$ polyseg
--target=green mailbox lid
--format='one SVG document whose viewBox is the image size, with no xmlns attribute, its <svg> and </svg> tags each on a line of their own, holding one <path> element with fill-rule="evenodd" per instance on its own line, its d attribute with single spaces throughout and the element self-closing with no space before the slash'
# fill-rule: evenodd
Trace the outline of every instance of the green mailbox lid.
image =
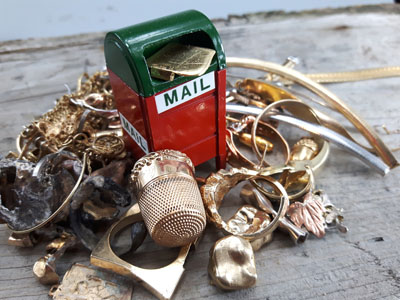
<svg viewBox="0 0 400 300">
<path fill-rule="evenodd" d="M 159 92 L 195 78 L 179 76 L 174 81 L 163 81 L 152 78 L 145 60 L 169 42 L 175 41 L 198 46 L 212 48 L 217 52 L 207 72 L 224 69 L 226 68 L 226 63 L 225 56 L 220 36 L 212 23 L 205 15 L 198 11 L 192 10 L 183 12 L 146 22 L 107 33 L 104 44 L 105 57 L 108 68 L 117 75 L 128 85 L 139 94 L 145 97 L 151 96 Z"/>
</svg>

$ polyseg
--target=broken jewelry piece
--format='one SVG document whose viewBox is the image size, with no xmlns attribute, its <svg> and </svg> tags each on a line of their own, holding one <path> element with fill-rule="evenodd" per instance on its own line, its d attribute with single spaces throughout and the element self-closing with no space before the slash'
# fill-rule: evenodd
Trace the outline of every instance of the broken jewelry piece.
<svg viewBox="0 0 400 300">
<path fill-rule="evenodd" d="M 296 97 L 292 95 L 288 92 L 283 89 L 267 83 L 263 81 L 252 79 L 247 78 L 237 82 L 236 85 L 238 89 L 253 93 L 261 97 L 263 103 L 267 105 L 267 104 L 284 99 L 296 99 Z"/>
<path fill-rule="evenodd" d="M 271 221 L 271 219 L 267 213 L 256 208 L 250 205 L 245 205 L 240 208 L 237 211 L 227 222 L 227 225 L 231 228 L 233 232 L 240 233 L 253 233 L 258 231 L 268 226 Z M 259 250 L 263 245 L 268 243 L 272 241 L 273 235 L 273 231 L 271 233 L 258 239 L 250 241 L 254 251 Z"/>
<path fill-rule="evenodd" d="M 251 204 L 262 209 L 266 212 L 276 217 L 277 213 L 274 209 L 270 201 L 260 192 L 254 187 L 250 184 L 245 184 L 242 189 L 240 195 L 242 199 Z M 308 232 L 295 225 L 286 217 L 280 221 L 279 227 L 288 232 L 295 244 L 299 244 L 304 242 L 308 236 Z"/>
<path fill-rule="evenodd" d="M 66 272 L 60 285 L 53 287 L 49 294 L 55 300 L 80 300 L 84 299 L 89 300 L 107 299 L 114 300 L 131 300 L 133 288 L 132 283 L 127 279 L 114 273 L 110 273 L 98 270 L 76 263 Z"/>
<path fill-rule="evenodd" d="M 54 240 L 49 244 L 47 245 L 46 250 L 48 254 L 46 256 L 42 257 L 34 264 L 33 269 L 33 273 L 40 283 L 45 284 L 55 284 L 59 282 L 59 276 L 56 272 L 56 260 L 60 258 L 64 254 L 67 249 L 76 245 L 77 241 L 76 237 L 72 234 L 65 232 L 63 232 L 60 237 Z"/>
<path fill-rule="evenodd" d="M 12 232 L 8 239 L 8 245 L 10 245 L 18 247 L 33 247 L 37 242 L 34 236 L 33 237 L 33 233 L 29 233 L 20 235 L 13 233 Z"/>
<path fill-rule="evenodd" d="M 315 157 L 318 153 L 319 152 L 319 148 L 317 142 L 312 138 L 308 137 L 304 137 L 295 143 L 291 150 L 291 156 L 290 156 L 292 161 L 299 161 L 310 160 Z"/>
<path fill-rule="evenodd" d="M 288 195 L 286 191 L 280 183 L 271 177 L 267 176 L 261 176 L 258 171 L 250 170 L 244 168 L 238 169 L 233 168 L 229 171 L 222 169 L 217 172 L 212 174 L 207 178 L 206 183 L 201 188 L 201 192 L 208 219 L 210 221 L 218 228 L 222 229 L 225 233 L 239 236 L 249 240 L 253 240 L 267 236 L 276 229 L 283 217 L 284 218 L 289 201 Z M 231 228 L 222 218 L 218 211 L 218 209 L 224 197 L 228 192 L 232 188 L 242 181 L 250 179 L 258 179 L 266 181 L 269 184 L 281 195 L 280 204 L 277 215 L 268 225 L 253 232 L 238 232 Z"/>
<path fill-rule="evenodd" d="M 328 229 L 337 228 L 340 232 L 344 233 L 348 232 L 348 228 L 343 225 L 344 216 L 343 218 L 343 209 L 341 208 L 337 208 L 333 205 L 328 196 L 325 192 L 321 190 L 318 190 L 314 193 L 320 197 L 321 197 L 323 205 L 325 209 L 324 218 L 325 218 L 326 228 Z"/>
<path fill-rule="evenodd" d="M 240 237 L 229 235 L 217 241 L 210 251 L 210 255 L 208 271 L 213 283 L 220 288 L 226 290 L 235 290 L 248 288 L 256 284 L 257 276 L 255 263 L 254 253 L 250 242 Z"/>
</svg>

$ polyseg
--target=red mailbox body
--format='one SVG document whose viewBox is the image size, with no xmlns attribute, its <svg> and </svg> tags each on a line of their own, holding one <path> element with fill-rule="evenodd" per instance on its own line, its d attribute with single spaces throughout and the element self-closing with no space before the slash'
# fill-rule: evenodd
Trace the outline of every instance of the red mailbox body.
<svg viewBox="0 0 400 300">
<path fill-rule="evenodd" d="M 128 148 L 137 159 L 149 152 L 165 149 L 174 149 L 185 153 L 193 160 L 194 165 L 198 165 L 212 158 L 216 157 L 217 168 L 225 168 L 226 155 L 225 134 L 225 114 L 226 72 L 225 58 L 219 36 L 211 22 L 202 14 L 196 11 L 188 11 L 183 13 L 167 17 L 147 23 L 137 25 L 109 33 L 105 41 L 105 54 L 111 83 L 124 131 L 124 137 Z M 161 82 L 151 77 L 146 63 L 146 59 L 167 43 L 176 41 L 194 45 L 212 47 L 216 50 L 216 54 L 210 67 L 204 75 L 190 78 L 180 76 L 172 82 Z"/>
<path fill-rule="evenodd" d="M 225 138 L 225 114 L 226 70 L 214 71 L 213 75 L 215 82 L 215 88 L 159 114 L 156 103 L 156 96 L 163 94 L 164 92 L 148 97 L 140 96 L 122 81 L 119 77 L 109 70 L 111 83 L 124 130 L 124 135 L 127 146 L 132 152 L 135 158 L 139 158 L 149 152 L 165 149 L 173 149 L 186 153 L 196 166 L 216 156 L 217 168 L 225 168 L 226 153 Z M 174 88 L 168 90 L 175 90 Z"/>
</svg>

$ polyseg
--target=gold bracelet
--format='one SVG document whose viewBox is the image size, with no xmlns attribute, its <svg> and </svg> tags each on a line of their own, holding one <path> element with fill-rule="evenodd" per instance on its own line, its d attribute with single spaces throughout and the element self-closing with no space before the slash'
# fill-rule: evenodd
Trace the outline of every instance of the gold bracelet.
<svg viewBox="0 0 400 300">
<path fill-rule="evenodd" d="M 400 165 L 391 152 L 371 127 L 360 117 L 353 112 L 348 105 L 344 103 L 341 99 L 324 87 L 316 82 L 312 80 L 305 75 L 295 70 L 276 64 L 256 59 L 242 58 L 227 57 L 227 63 L 228 67 L 234 67 L 249 68 L 276 74 L 292 81 L 308 89 L 318 95 L 332 107 L 338 111 L 350 121 L 368 141 L 382 160 L 392 169 Z"/>
</svg>

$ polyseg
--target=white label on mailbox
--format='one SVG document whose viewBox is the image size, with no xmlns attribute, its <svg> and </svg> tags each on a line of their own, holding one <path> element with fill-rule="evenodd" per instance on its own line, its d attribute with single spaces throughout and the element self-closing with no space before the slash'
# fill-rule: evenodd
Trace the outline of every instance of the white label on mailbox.
<svg viewBox="0 0 400 300">
<path fill-rule="evenodd" d="M 215 89 L 215 72 L 211 72 L 185 83 L 165 92 L 155 96 L 156 103 L 158 114 L 160 114 L 170 109 L 180 105 L 205 93 Z"/>
<path fill-rule="evenodd" d="M 120 113 L 119 112 L 120 115 L 121 123 L 123 127 L 129 135 L 146 154 L 148 154 L 149 153 L 147 141 L 144 138 L 128 120 Z"/>
</svg>

